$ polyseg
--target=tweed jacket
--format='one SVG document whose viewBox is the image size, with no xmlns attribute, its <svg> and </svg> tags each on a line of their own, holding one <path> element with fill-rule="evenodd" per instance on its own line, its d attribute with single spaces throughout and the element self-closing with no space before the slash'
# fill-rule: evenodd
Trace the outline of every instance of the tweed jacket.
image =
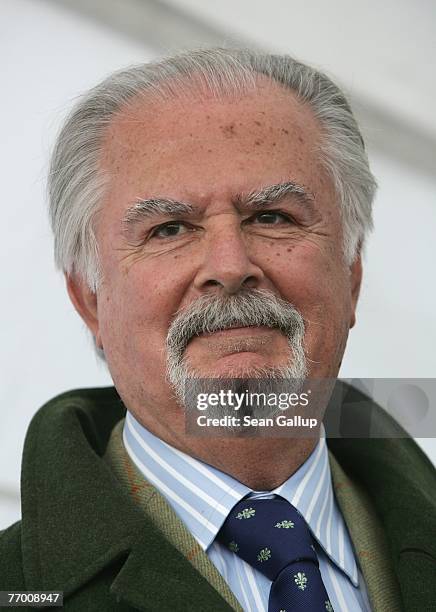
<svg viewBox="0 0 436 612">
<path fill-rule="evenodd" d="M 22 520 L 0 534 L 0 590 L 63 590 L 65 610 L 77 611 L 228 611 L 239 607 L 211 568 L 202 571 L 178 542 L 185 527 L 175 524 L 168 534 L 158 523 L 163 506 L 153 516 L 153 506 L 134 499 L 123 483 L 121 451 L 113 435 L 114 428 L 124 416 L 126 410 L 113 387 L 68 392 L 51 400 L 35 416 L 29 428 L 23 454 L 22 485 Z M 436 608 L 436 477 L 434 467 L 410 438 L 406 439 L 328 439 L 336 496 L 343 512 L 366 580 L 372 605 L 380 611 L 430 612 Z M 374 538 L 366 538 L 359 526 L 367 521 L 371 534 L 379 533 L 380 547 L 374 547 Z M 385 431 L 390 425 L 387 415 L 374 405 L 375 414 Z M 359 393 L 351 388 L 345 401 L 358 407 Z M 157 499 L 154 491 L 144 499 Z M 208 565 L 204 553 L 199 562 Z M 360 418 L 357 411 L 351 420 Z"/>
</svg>

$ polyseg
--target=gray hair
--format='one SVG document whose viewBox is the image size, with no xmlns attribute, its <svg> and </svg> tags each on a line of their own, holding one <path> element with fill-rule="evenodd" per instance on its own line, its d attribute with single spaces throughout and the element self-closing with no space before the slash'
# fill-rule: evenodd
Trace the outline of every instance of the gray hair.
<svg viewBox="0 0 436 612">
<path fill-rule="evenodd" d="M 371 172 L 360 131 L 344 94 L 325 74 L 286 55 L 275 55 L 243 49 L 212 48 L 190 51 L 155 62 L 137 65 L 114 73 L 88 92 L 73 109 L 60 132 L 52 156 L 48 185 L 50 219 L 54 235 L 55 262 L 67 274 L 77 273 L 95 291 L 100 280 L 98 252 L 95 234 L 95 217 L 103 198 L 107 178 L 100 169 L 101 150 L 106 128 L 117 113 L 136 96 L 143 95 L 165 100 L 191 93 L 194 86 L 217 95 L 236 95 L 256 87 L 256 77 L 264 75 L 290 89 L 298 99 L 309 104 L 322 129 L 321 161 L 332 179 L 339 201 L 343 225 L 343 250 L 346 263 L 352 263 L 363 245 L 365 236 L 372 229 L 372 203 L 376 189 L 376 182 Z"/>
</svg>

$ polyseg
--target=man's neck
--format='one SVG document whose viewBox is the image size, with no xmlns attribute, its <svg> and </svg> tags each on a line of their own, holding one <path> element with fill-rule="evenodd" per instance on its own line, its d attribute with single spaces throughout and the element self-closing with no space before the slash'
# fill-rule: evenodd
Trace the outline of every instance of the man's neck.
<svg viewBox="0 0 436 612">
<path fill-rule="evenodd" d="M 308 458 L 320 439 L 308 438 L 293 439 L 285 438 L 258 438 L 249 440 L 231 439 L 197 440 L 195 445 L 179 449 L 226 473 L 253 490 L 258 491 L 271 491 L 287 480 Z"/>
<path fill-rule="evenodd" d="M 277 487 L 287 480 L 308 458 L 318 443 L 320 437 L 282 438 L 273 438 L 259 437 L 246 439 L 239 437 L 198 437 L 160 427 L 160 423 L 146 423 L 135 417 L 148 430 L 165 442 L 190 456 L 200 460 L 231 476 L 253 490 L 260 491 L 269 491 Z"/>
<path fill-rule="evenodd" d="M 270 491 L 283 483 L 307 460 L 319 441 L 319 431 L 313 430 L 313 437 L 284 438 L 266 437 L 226 437 L 190 435 L 185 432 L 185 422 L 180 413 L 168 411 L 167 418 L 172 418 L 172 428 L 168 428 L 168 423 L 155 418 L 150 411 L 139 414 L 134 410 L 129 411 L 142 426 L 168 444 L 192 457 L 200 460 L 231 476 L 253 490 L 260 491 Z"/>
</svg>

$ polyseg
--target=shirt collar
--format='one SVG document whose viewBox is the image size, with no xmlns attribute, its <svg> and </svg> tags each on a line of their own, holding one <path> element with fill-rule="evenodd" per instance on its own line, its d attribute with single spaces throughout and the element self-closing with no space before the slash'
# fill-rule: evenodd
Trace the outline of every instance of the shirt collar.
<svg viewBox="0 0 436 612">
<path fill-rule="evenodd" d="M 323 430 L 320 440 L 307 460 L 282 484 L 271 492 L 255 492 L 232 477 L 209 465 L 188 455 L 166 443 L 145 428 L 128 411 L 124 427 L 123 438 L 127 453 L 147 480 L 156 487 L 183 521 L 205 551 L 211 545 L 228 515 L 235 504 L 248 495 L 279 495 L 291 503 L 306 520 L 315 539 L 334 563 L 347 575 L 354 585 L 358 585 L 357 567 L 351 545 L 345 547 L 345 540 L 349 538 L 345 524 L 334 497 L 326 444 Z"/>
</svg>

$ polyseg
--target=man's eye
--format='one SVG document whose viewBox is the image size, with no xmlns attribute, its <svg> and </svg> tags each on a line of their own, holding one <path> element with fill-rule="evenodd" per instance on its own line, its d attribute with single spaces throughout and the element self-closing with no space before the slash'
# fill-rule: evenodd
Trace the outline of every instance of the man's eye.
<svg viewBox="0 0 436 612">
<path fill-rule="evenodd" d="M 284 223 L 288 223 L 292 221 L 289 216 L 279 212 L 273 211 L 266 211 L 255 215 L 253 218 L 253 222 L 256 223 L 276 225 Z"/>
<path fill-rule="evenodd" d="M 181 235 L 189 231 L 189 228 L 184 223 L 180 222 L 170 222 L 165 224 L 164 224 L 157 227 L 152 230 L 150 237 L 167 238 Z"/>
</svg>

